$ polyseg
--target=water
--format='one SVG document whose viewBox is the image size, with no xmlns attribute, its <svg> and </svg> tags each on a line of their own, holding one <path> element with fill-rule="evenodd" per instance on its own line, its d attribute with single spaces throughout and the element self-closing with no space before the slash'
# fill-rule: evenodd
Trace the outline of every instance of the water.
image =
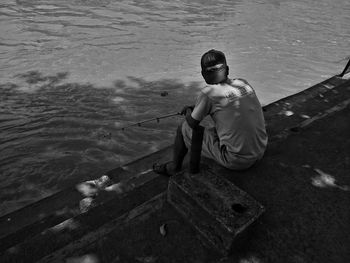
<svg viewBox="0 0 350 263">
<path fill-rule="evenodd" d="M 230 76 L 246 78 L 255 88 L 262 103 L 266 104 L 306 88 L 341 71 L 349 57 L 350 15 L 350 2 L 346 0 L 286 0 L 282 1 L 270 0 L 205 0 L 152 1 L 82 0 L 3 0 L 0 6 L 0 171 L 0 215 L 6 213 L 42 198 L 74 183 L 99 176 L 105 171 L 157 150 L 169 144 L 180 118 L 173 118 L 147 125 L 146 129 L 134 128 L 124 132 L 116 132 L 117 127 L 137 121 L 180 110 L 183 104 L 192 104 L 193 98 L 203 84 L 200 74 L 199 58 L 208 49 L 214 48 L 224 51 L 230 65 Z"/>
</svg>

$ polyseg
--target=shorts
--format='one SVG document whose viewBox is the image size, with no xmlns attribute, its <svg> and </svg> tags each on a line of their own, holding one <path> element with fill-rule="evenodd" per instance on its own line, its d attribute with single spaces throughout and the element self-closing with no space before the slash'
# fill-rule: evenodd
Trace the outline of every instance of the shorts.
<svg viewBox="0 0 350 263">
<path fill-rule="evenodd" d="M 229 169 L 236 170 L 241 170 L 246 169 L 253 165 L 257 160 L 249 160 L 238 155 L 233 153 L 228 152 L 225 145 L 220 145 L 220 141 L 215 128 L 211 127 L 212 128 L 205 128 L 203 138 L 202 146 L 202 150 L 201 154 L 206 157 L 214 160 L 223 166 Z M 182 133 L 186 147 L 189 149 L 191 148 L 192 134 L 192 129 L 185 120 L 182 125 Z"/>
</svg>

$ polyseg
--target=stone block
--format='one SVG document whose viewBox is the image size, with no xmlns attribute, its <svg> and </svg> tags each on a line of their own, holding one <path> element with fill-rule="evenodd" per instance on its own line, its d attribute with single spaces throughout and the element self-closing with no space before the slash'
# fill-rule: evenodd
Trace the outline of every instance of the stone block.
<svg viewBox="0 0 350 263">
<path fill-rule="evenodd" d="M 167 197 L 169 203 L 173 205 L 194 227 L 199 233 L 204 242 L 210 245 L 224 255 L 228 254 L 232 246 L 235 237 L 251 224 L 263 213 L 264 209 L 262 205 L 245 192 L 223 177 L 207 170 L 202 170 L 197 174 L 186 173 L 172 177 L 169 181 Z"/>
</svg>

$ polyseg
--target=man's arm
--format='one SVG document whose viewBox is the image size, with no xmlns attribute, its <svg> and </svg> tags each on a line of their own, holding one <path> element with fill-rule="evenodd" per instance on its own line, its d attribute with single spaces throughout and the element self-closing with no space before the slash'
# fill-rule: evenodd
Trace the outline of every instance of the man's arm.
<svg viewBox="0 0 350 263">
<path fill-rule="evenodd" d="M 186 113 L 186 118 L 185 118 L 189 126 L 193 129 L 197 129 L 199 125 L 200 121 L 193 118 L 192 115 L 192 111 L 189 109 Z"/>
<path fill-rule="evenodd" d="M 189 126 L 193 129 L 197 129 L 202 119 L 210 113 L 211 107 L 211 103 L 208 97 L 208 96 L 203 93 L 200 93 L 195 106 L 193 110 L 192 110 L 188 107 L 186 110 L 186 120 Z"/>
</svg>

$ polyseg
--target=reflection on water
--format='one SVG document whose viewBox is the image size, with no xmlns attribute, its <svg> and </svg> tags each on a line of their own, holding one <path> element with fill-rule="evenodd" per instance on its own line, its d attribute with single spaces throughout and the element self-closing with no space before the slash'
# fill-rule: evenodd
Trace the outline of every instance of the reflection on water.
<svg viewBox="0 0 350 263">
<path fill-rule="evenodd" d="M 179 119 L 164 120 L 159 124 L 149 124 L 149 130 L 136 128 L 123 133 L 112 133 L 116 128 L 129 123 L 177 111 L 186 103 L 193 103 L 192 98 L 202 84 L 199 62 L 200 56 L 210 48 L 221 49 L 227 54 L 231 75 L 246 78 L 253 85 L 264 104 L 305 88 L 341 71 L 349 54 L 350 3 L 346 0 L 323 0 L 319 1 L 299 0 L 234 0 L 176 0 L 172 1 L 156 0 L 144 1 L 76 0 L 5 0 L 0 3 L 0 130 L 1 149 L 0 164 L 0 214 L 38 199 L 72 183 L 95 177 L 109 169 L 155 150 L 167 144 Z M 169 96 L 161 96 L 162 92 L 168 92 Z"/>
</svg>

